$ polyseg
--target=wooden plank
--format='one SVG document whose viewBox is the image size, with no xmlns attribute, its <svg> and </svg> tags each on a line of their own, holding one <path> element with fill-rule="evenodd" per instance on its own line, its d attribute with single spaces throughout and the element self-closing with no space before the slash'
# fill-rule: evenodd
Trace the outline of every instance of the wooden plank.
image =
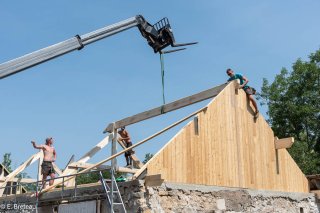
<svg viewBox="0 0 320 213">
<path fill-rule="evenodd" d="M 88 163 L 74 162 L 75 163 L 70 163 L 72 164 L 68 165 L 69 168 L 76 169 L 85 169 L 90 167 L 95 164 Z M 101 170 L 105 169 L 109 169 L 112 167 L 108 165 L 100 165 L 92 168 L 93 169 L 97 169 Z"/>
<path fill-rule="evenodd" d="M 134 174 L 139 170 L 137 169 L 133 169 L 125 167 L 117 167 L 116 170 L 117 172 L 124 173 L 129 173 Z"/>
<path fill-rule="evenodd" d="M 113 138 L 113 134 L 110 134 L 106 137 L 99 143 L 94 147 L 78 160 L 78 162 L 86 162 L 90 159 L 98 152 L 105 147 L 109 143 L 109 139 L 112 138 Z"/>
<path fill-rule="evenodd" d="M 145 186 L 160 186 L 164 181 L 165 180 L 161 178 L 161 174 L 157 174 L 155 175 L 150 175 L 145 177 Z"/>
<path fill-rule="evenodd" d="M 26 178 L 21 178 L 23 179 L 19 178 L 13 178 L 9 181 L 12 182 L 27 183 L 33 183 L 38 181 L 36 179 Z M 0 178 L 0 182 L 4 182 L 5 180 L 5 178 Z"/>
<path fill-rule="evenodd" d="M 284 149 L 289 148 L 293 145 L 294 141 L 294 139 L 295 138 L 291 137 L 280 139 L 279 140 L 276 136 L 274 140 L 275 145 L 275 149 Z"/>
<path fill-rule="evenodd" d="M 157 180 L 161 179 L 161 174 L 156 174 L 154 175 L 149 175 L 145 177 L 146 182 L 148 180 Z"/>
<path fill-rule="evenodd" d="M 161 185 L 164 181 L 164 179 L 161 179 L 157 180 L 150 180 L 145 182 L 145 186 L 161 186 Z"/>
<path fill-rule="evenodd" d="M 156 108 L 146 111 L 124 119 L 118 121 L 114 123 L 116 129 L 125 126 L 139 122 L 148 119 L 158 116 L 165 113 L 179 109 L 183 107 L 203 101 L 216 96 L 225 88 L 227 84 L 223 84 L 218 86 L 201 92 L 172 102 Z M 113 123 L 110 123 L 104 131 L 104 133 L 111 132 L 113 131 Z"/>
<path fill-rule="evenodd" d="M 88 163 L 84 163 L 74 162 L 75 163 L 71 163 L 68 167 L 75 169 L 85 169 L 91 167 L 95 164 Z M 138 170 L 139 169 L 134 169 L 123 167 L 116 167 L 116 171 L 118 172 L 125 173 L 131 173 L 133 174 L 137 172 Z M 103 170 L 107 169 L 106 170 L 111 168 L 111 166 L 107 165 L 100 165 L 92 168 L 93 169 Z"/>
</svg>

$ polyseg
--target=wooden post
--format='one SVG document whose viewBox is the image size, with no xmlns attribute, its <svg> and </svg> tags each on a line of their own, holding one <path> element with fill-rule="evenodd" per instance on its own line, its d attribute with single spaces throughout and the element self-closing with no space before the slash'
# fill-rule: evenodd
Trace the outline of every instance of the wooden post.
<svg viewBox="0 0 320 213">
<path fill-rule="evenodd" d="M 112 156 L 117 153 L 117 129 L 115 127 L 115 123 L 112 124 L 114 124 L 113 128 L 114 126 L 113 131 L 113 136 L 112 143 L 111 156 Z M 113 160 L 112 158 L 111 165 L 113 170 L 115 170 L 115 169 L 117 165 L 117 160 L 115 157 Z"/>
<path fill-rule="evenodd" d="M 115 171 L 117 164 L 117 159 L 115 158 L 113 158 L 111 162 L 111 187 L 110 194 L 111 208 L 111 212 L 115 212 L 113 210 L 113 206 L 114 198 L 113 200 L 114 195 L 114 191 Z M 117 128 L 115 127 L 115 123 L 113 123 L 113 136 L 112 143 L 111 156 L 115 155 L 117 152 Z"/>
<path fill-rule="evenodd" d="M 39 150 L 40 154 L 39 160 L 38 163 L 38 173 L 37 177 L 36 190 L 36 206 L 35 204 L 36 209 L 36 213 L 38 213 L 38 206 L 39 202 L 38 204 L 39 198 L 38 194 L 39 192 L 39 181 L 43 179 L 42 176 L 42 170 L 41 166 L 43 162 L 44 155 L 42 150 Z M 43 185 L 42 187 L 44 187 Z M 46 185 L 46 182 L 45 183 Z"/>
</svg>

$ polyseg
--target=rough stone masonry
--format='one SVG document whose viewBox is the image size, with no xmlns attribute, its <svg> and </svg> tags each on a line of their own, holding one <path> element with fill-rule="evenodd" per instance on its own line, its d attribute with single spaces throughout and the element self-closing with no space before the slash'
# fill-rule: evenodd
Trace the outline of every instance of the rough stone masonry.
<svg viewBox="0 0 320 213">
<path fill-rule="evenodd" d="M 152 187 L 146 187 L 144 180 L 135 180 L 118 184 L 126 209 L 128 213 L 180 213 L 194 213 L 198 212 L 211 213 L 248 213 L 252 212 L 267 213 L 319 213 L 318 201 L 314 194 L 308 193 L 295 193 L 255 190 L 236 188 L 186 184 L 168 183 L 164 183 L 160 186 Z M 110 212 L 110 207 L 107 206 L 103 189 L 99 183 L 87 185 L 83 185 L 76 190 L 72 188 L 66 189 L 64 191 L 56 190 L 43 194 L 40 198 L 39 203 L 38 213 L 103 213 Z M 35 203 L 35 197 L 30 194 L 20 194 L 22 195 L 4 197 L 0 198 L 0 212 L 2 212 L 1 206 L 17 204 L 22 205 Z M 12 213 L 17 211 L 11 210 L 7 210 L 2 211 Z M 37 211 L 26 211 L 29 213 Z"/>
<path fill-rule="evenodd" d="M 132 181 L 134 182 L 121 184 L 121 190 L 128 212 L 136 212 L 175 213 L 179 212 L 188 213 L 198 212 L 227 213 L 242 213 L 252 212 L 269 213 L 273 212 L 286 213 L 315 213 L 319 212 L 317 202 L 314 194 L 308 193 L 293 193 L 268 191 L 221 187 L 185 184 L 165 183 L 157 187 L 145 187 L 143 181 Z"/>
</svg>

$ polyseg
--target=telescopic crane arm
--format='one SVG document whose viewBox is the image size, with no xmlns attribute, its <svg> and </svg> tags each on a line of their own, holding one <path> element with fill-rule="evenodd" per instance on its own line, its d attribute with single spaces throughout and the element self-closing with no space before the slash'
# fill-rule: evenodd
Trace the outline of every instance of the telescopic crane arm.
<svg viewBox="0 0 320 213">
<path fill-rule="evenodd" d="M 162 19 L 154 25 L 149 24 L 140 14 L 136 16 L 111 25 L 99 29 L 80 36 L 81 35 L 76 35 L 75 37 L 25 55 L 7 62 L 0 64 L 0 79 L 4 78 L 44 62 L 63 55 L 75 50 L 81 50 L 85 46 L 104 38 L 111 36 L 136 26 L 138 27 L 142 35 L 153 49 L 155 53 L 159 52 L 170 45 L 174 47 L 196 44 L 197 42 L 181 44 L 176 44 L 171 27 L 167 18 Z"/>
</svg>

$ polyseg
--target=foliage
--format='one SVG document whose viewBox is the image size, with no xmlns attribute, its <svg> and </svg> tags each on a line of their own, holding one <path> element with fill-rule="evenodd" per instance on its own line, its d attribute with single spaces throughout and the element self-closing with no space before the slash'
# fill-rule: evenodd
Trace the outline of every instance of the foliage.
<svg viewBox="0 0 320 213">
<path fill-rule="evenodd" d="M 100 181 L 100 176 L 99 172 L 95 171 L 97 172 L 93 172 L 82 174 L 77 176 L 76 181 L 77 185 L 92 183 L 96 183 L 96 182 Z M 104 179 L 111 179 L 111 175 L 110 171 L 102 171 L 102 176 L 103 174 Z M 120 175 L 119 173 L 115 173 L 115 178 L 119 177 Z"/>
<path fill-rule="evenodd" d="M 268 105 L 268 110 L 269 122 L 277 137 L 282 138 L 291 136 L 295 137 L 295 144 L 288 150 L 305 174 L 311 174 L 320 173 L 320 98 L 320 49 L 309 56 L 309 61 L 303 61 L 299 59 L 293 64 L 291 73 L 286 68 L 282 68 L 281 72 L 276 76 L 274 81 L 270 85 L 267 79 L 263 79 L 263 84 L 261 93 L 258 97 L 261 101 L 261 105 Z"/>
<path fill-rule="evenodd" d="M 146 164 L 154 155 L 150 153 L 146 153 L 148 154 L 145 154 L 145 159 L 143 160 L 143 164 Z"/>
<path fill-rule="evenodd" d="M 9 172 L 12 172 L 11 163 L 12 165 L 11 154 L 12 153 L 6 153 L 3 155 L 3 159 L 2 163 L 6 168 Z"/>
</svg>

